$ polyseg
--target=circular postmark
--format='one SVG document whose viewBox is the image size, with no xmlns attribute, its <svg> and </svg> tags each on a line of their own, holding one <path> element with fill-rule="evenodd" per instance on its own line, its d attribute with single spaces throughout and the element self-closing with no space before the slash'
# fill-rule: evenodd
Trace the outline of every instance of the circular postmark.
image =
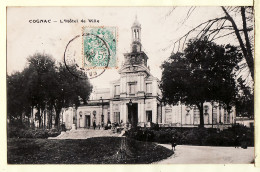
<svg viewBox="0 0 260 172">
<path fill-rule="evenodd" d="M 107 68 L 110 68 L 114 64 L 113 62 L 115 58 L 115 46 L 116 44 L 115 39 L 111 33 L 111 31 L 107 31 L 105 28 L 99 29 L 93 29 L 95 30 L 85 31 L 82 35 L 78 35 L 71 39 L 67 44 L 64 53 L 64 62 L 67 69 L 71 74 L 77 77 L 84 79 L 88 78 L 91 79 L 95 78 L 99 76 L 105 72 Z"/>
</svg>

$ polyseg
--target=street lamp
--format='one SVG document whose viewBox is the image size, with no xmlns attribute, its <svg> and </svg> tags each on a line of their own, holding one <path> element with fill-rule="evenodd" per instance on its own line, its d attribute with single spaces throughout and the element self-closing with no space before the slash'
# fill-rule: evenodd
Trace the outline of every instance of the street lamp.
<svg viewBox="0 0 260 172">
<path fill-rule="evenodd" d="M 182 129 L 182 105 L 180 101 L 181 107 L 181 129 Z M 181 130 L 181 131 L 182 131 L 182 130 Z"/>
<path fill-rule="evenodd" d="M 73 116 L 73 129 L 76 129 L 77 121 L 77 115 L 76 106 L 77 105 L 73 104 L 73 110 L 72 108 Z"/>
<path fill-rule="evenodd" d="M 103 101 L 102 97 L 100 97 L 102 110 L 101 117 L 101 124 L 103 125 L 104 121 L 103 108 Z M 102 127 L 103 127 L 104 126 L 102 126 Z"/>
<path fill-rule="evenodd" d="M 133 119 L 132 114 L 132 107 L 131 109 L 133 102 L 132 104 L 132 100 L 130 98 L 129 105 L 129 111 L 131 112 L 128 112 L 128 121 L 129 119 L 129 114 L 130 116 L 130 124 L 132 125 L 133 124 L 132 117 Z"/>
<path fill-rule="evenodd" d="M 217 105 L 213 102 L 212 103 L 212 129 L 213 127 L 213 110 L 217 108 L 219 106 Z"/>
<path fill-rule="evenodd" d="M 233 115 L 232 113 L 232 127 L 234 123 L 233 122 L 233 118 L 234 120 Z M 229 117 L 233 111 L 231 108 L 230 112 Z"/>
<path fill-rule="evenodd" d="M 144 95 L 144 103 L 145 105 L 145 101 L 147 97 L 145 92 Z"/>
<path fill-rule="evenodd" d="M 130 98 L 129 105 L 130 106 L 132 106 L 132 100 Z"/>
</svg>

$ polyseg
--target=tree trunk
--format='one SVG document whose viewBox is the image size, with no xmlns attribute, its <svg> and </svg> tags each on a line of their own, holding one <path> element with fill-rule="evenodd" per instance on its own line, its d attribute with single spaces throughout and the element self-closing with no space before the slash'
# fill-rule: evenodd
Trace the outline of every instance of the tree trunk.
<svg viewBox="0 0 260 172">
<path fill-rule="evenodd" d="M 202 102 L 197 105 L 199 109 L 200 113 L 200 122 L 199 127 L 204 128 L 204 120 L 203 107 L 203 102 Z"/>
<path fill-rule="evenodd" d="M 44 117 L 43 122 L 44 120 L 44 124 L 43 128 L 46 129 L 46 108 L 44 111 Z"/>
<path fill-rule="evenodd" d="M 55 120 L 55 127 L 58 127 L 60 118 L 60 115 L 61 109 L 57 108 L 55 108 L 56 113 Z"/>
<path fill-rule="evenodd" d="M 228 120 L 227 123 L 230 123 L 230 118 L 231 120 L 230 116 L 231 110 L 232 108 L 233 107 L 227 104 L 227 114 L 229 118 L 229 122 Z"/>
<path fill-rule="evenodd" d="M 252 49 L 249 38 L 247 29 L 246 16 L 245 11 L 245 7 L 241 7 L 241 12 L 243 24 L 243 28 L 244 34 L 246 45 L 247 55 L 246 60 L 248 64 L 251 74 L 252 79 L 254 80 L 254 62 L 253 58 Z"/>
<path fill-rule="evenodd" d="M 19 118 L 21 118 L 19 120 L 22 125 L 23 123 L 23 113 L 21 113 Z"/>
<path fill-rule="evenodd" d="M 49 122 L 49 126 L 51 130 L 52 127 L 52 116 L 53 118 L 52 110 L 51 110 L 49 120 L 50 118 Z"/>
<path fill-rule="evenodd" d="M 41 117 L 41 112 L 40 108 L 37 108 L 38 119 L 39 123 L 38 128 L 42 127 L 41 126 L 41 120 L 42 122 Z"/>
<path fill-rule="evenodd" d="M 41 110 L 41 127 L 43 130 L 44 124 L 44 122 L 43 124 L 44 120 L 44 113 L 42 109 Z"/>
<path fill-rule="evenodd" d="M 238 40 L 242 51 L 245 58 L 251 74 L 252 79 L 254 80 L 254 61 L 252 53 L 250 48 L 251 48 L 249 41 L 248 35 L 246 33 L 245 38 L 246 41 L 247 47 L 245 45 L 242 39 L 240 34 L 239 29 L 238 29 L 236 24 L 232 17 L 231 17 L 225 8 L 226 7 L 222 7 L 222 9 L 225 13 L 229 21 L 231 22 L 232 26 L 233 27 Z M 245 9 L 241 8 L 242 9 L 241 14 L 242 12 L 243 28 L 245 32 L 246 23 L 244 14 L 244 10 Z"/>
<path fill-rule="evenodd" d="M 34 123 L 35 119 L 35 116 L 32 115 L 34 115 L 33 112 L 33 106 L 31 106 L 31 120 L 32 120 L 30 125 L 33 129 L 35 127 Z"/>
</svg>

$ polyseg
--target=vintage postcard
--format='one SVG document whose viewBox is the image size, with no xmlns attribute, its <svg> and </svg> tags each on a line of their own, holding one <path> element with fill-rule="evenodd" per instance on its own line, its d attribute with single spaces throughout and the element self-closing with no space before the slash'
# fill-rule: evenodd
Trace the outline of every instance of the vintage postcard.
<svg viewBox="0 0 260 172">
<path fill-rule="evenodd" d="M 147 164 L 155 165 L 192 164 L 227 164 L 231 165 L 238 164 L 251 165 L 255 164 L 255 114 L 254 110 L 255 82 L 255 6 L 238 6 L 163 6 L 102 7 L 94 6 L 60 7 L 26 6 L 20 7 L 10 6 L 6 7 L 6 98 L 7 152 L 7 162 L 9 166 L 20 164 L 32 165 L 71 164 Z"/>
</svg>

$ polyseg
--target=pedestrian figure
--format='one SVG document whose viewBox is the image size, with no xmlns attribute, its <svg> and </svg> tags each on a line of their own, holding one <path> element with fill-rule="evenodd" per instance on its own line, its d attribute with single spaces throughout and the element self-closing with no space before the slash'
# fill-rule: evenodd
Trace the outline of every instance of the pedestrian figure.
<svg viewBox="0 0 260 172">
<path fill-rule="evenodd" d="M 117 152 L 118 156 L 120 159 L 121 160 L 125 159 L 126 155 L 126 151 L 122 148 L 119 148 L 121 149 Z"/>
<path fill-rule="evenodd" d="M 241 141 L 241 148 L 246 149 L 247 149 L 247 139 L 245 134 L 243 134 Z"/>
<path fill-rule="evenodd" d="M 234 145 L 235 143 L 235 148 L 239 148 L 240 143 L 239 145 L 239 139 L 240 139 L 238 135 L 237 135 L 235 139 Z"/>
<path fill-rule="evenodd" d="M 175 137 L 172 137 L 172 141 L 171 142 L 172 146 L 172 150 L 175 151 L 175 147 L 177 146 Z"/>
<path fill-rule="evenodd" d="M 95 121 L 94 120 L 93 123 L 93 127 L 95 131 L 96 125 Z"/>
<path fill-rule="evenodd" d="M 109 120 L 107 125 L 109 130 L 110 128 L 111 130 L 112 125 L 111 127 L 111 122 Z"/>
<path fill-rule="evenodd" d="M 100 130 L 100 123 L 99 121 L 98 127 Z"/>
</svg>

